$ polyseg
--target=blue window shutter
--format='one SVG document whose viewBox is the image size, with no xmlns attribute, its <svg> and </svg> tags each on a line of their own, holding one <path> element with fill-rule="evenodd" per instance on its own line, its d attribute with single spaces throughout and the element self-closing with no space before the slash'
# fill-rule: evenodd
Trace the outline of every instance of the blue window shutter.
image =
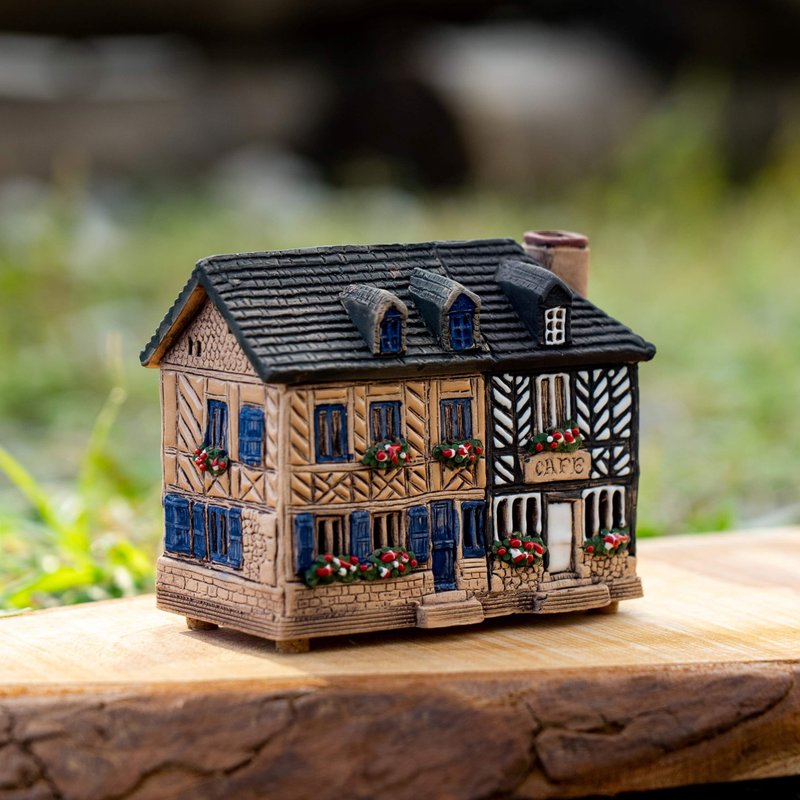
<svg viewBox="0 0 800 800">
<path fill-rule="evenodd" d="M 243 406 L 240 411 L 239 424 L 239 461 L 251 466 L 260 466 L 263 462 L 264 434 L 264 415 L 263 410 L 254 406 Z"/>
<path fill-rule="evenodd" d="M 307 513 L 303 513 L 295 516 L 294 523 L 294 540 L 295 568 L 297 573 L 303 573 L 310 566 L 314 559 L 314 521 L 313 514 Z"/>
<path fill-rule="evenodd" d="M 208 505 L 208 512 L 209 546 L 211 560 L 217 563 L 223 564 L 227 563 L 228 540 L 228 516 L 227 509 L 223 507 Z"/>
<path fill-rule="evenodd" d="M 172 552 L 190 554 L 190 504 L 188 499 L 176 494 L 167 494 L 164 499 L 165 519 L 165 549 Z"/>
<path fill-rule="evenodd" d="M 207 425 L 205 445 L 220 448 L 227 452 L 228 448 L 228 411 L 226 402 L 215 400 L 209 400 L 207 411 Z"/>
<path fill-rule="evenodd" d="M 464 557 L 481 557 L 485 555 L 484 533 L 485 519 L 485 503 L 481 501 L 462 502 L 462 547 Z"/>
<path fill-rule="evenodd" d="M 350 514 L 350 554 L 356 556 L 363 561 L 371 554 L 372 550 L 370 523 L 370 512 L 365 511 L 355 511 Z"/>
<path fill-rule="evenodd" d="M 409 528 L 409 548 L 414 554 L 419 562 L 426 562 L 429 557 L 429 534 L 428 511 L 427 507 L 423 505 L 421 506 L 413 507 L 408 510 Z"/>
<path fill-rule="evenodd" d="M 231 567 L 238 569 L 242 568 L 243 556 L 242 527 L 241 524 L 241 509 L 237 508 L 230 508 L 228 515 L 228 533 L 229 537 L 228 552 L 228 562 Z"/>
<path fill-rule="evenodd" d="M 343 404 L 332 404 L 315 406 L 314 418 L 316 453 L 316 462 L 345 462 L 349 460 L 348 445 L 347 411 Z"/>
<path fill-rule="evenodd" d="M 200 559 L 206 559 L 208 556 L 208 551 L 205 533 L 205 504 L 194 502 L 192 506 L 193 550 L 194 556 Z"/>
<path fill-rule="evenodd" d="M 467 398 L 451 399 L 442 400 L 440 404 L 440 414 L 441 418 L 440 427 L 442 438 L 448 440 L 464 440 L 472 438 L 471 399 Z"/>
</svg>

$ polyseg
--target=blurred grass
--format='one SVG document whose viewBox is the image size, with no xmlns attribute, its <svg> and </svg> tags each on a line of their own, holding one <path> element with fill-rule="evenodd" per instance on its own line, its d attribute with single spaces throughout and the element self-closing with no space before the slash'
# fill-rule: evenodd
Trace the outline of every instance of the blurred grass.
<svg viewBox="0 0 800 800">
<path fill-rule="evenodd" d="M 789 125 L 761 178 L 744 189 L 728 185 L 715 148 L 721 117 L 711 94 L 691 90 L 677 96 L 637 132 L 612 168 L 559 196 L 508 197 L 470 194 L 422 199 L 387 191 L 332 192 L 305 187 L 230 189 L 211 183 L 182 190 L 138 190 L 90 184 L 78 169 L 65 169 L 50 186 L 18 185 L 0 188 L 0 356 L 0 607 L 16 608 L 123 595 L 149 588 L 159 534 L 159 410 L 156 372 L 140 369 L 137 356 L 200 256 L 216 253 L 340 243 L 520 236 L 525 229 L 556 227 L 584 231 L 592 240 L 591 300 L 658 345 L 656 361 L 641 366 L 642 424 L 639 534 L 648 535 L 800 521 L 797 495 L 800 379 L 800 286 L 795 274 L 800 241 L 800 153 L 798 127 Z"/>
</svg>

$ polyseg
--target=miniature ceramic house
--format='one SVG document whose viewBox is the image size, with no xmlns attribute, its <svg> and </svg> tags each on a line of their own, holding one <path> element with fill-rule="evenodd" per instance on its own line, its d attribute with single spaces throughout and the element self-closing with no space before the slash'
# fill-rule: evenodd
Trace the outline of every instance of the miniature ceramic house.
<svg viewBox="0 0 800 800">
<path fill-rule="evenodd" d="M 275 640 L 282 650 L 303 650 L 311 637 L 405 627 L 434 627 L 477 623 L 492 616 L 602 608 L 642 595 L 635 569 L 638 404 L 637 363 L 654 357 L 655 348 L 585 299 L 589 243 L 573 233 L 526 233 L 524 246 L 508 239 L 372 246 L 346 246 L 216 257 L 202 260 L 140 357 L 144 365 L 162 369 L 165 550 L 157 565 L 158 607 L 185 615 L 191 627 L 222 625 Z"/>
</svg>

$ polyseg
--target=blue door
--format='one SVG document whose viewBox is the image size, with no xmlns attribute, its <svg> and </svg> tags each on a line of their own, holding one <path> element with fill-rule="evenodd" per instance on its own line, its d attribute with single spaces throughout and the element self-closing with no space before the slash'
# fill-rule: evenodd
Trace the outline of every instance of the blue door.
<svg viewBox="0 0 800 800">
<path fill-rule="evenodd" d="M 431 504 L 432 518 L 432 567 L 434 578 L 434 587 L 436 591 L 454 590 L 456 586 L 455 579 L 455 562 L 457 539 L 457 522 L 453 501 L 441 501 Z"/>
</svg>

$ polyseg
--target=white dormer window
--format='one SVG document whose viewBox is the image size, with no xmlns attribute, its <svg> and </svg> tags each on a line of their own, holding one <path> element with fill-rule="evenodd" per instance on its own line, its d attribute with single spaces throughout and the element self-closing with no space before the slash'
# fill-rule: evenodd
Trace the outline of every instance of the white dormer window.
<svg viewBox="0 0 800 800">
<path fill-rule="evenodd" d="M 566 340 L 566 308 L 562 306 L 551 308 L 546 310 L 544 315 L 545 323 L 545 345 L 555 345 L 564 344 Z"/>
</svg>

